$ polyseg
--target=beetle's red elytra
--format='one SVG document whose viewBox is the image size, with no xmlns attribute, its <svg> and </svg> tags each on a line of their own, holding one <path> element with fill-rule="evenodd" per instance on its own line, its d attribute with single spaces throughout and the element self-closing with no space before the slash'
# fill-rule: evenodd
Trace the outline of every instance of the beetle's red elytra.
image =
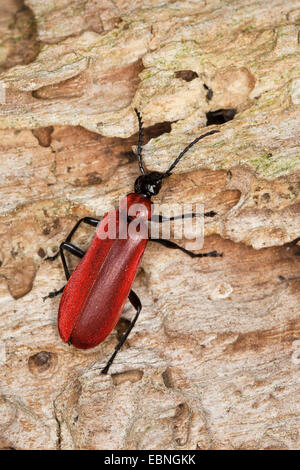
<svg viewBox="0 0 300 470">
<path fill-rule="evenodd" d="M 100 222 L 98 230 L 102 229 L 107 223 L 109 218 L 117 219 L 117 230 L 116 239 L 100 239 L 96 234 L 87 252 L 73 273 L 64 290 L 59 308 L 58 321 L 59 332 L 63 341 L 70 342 L 77 348 L 86 349 L 94 347 L 101 343 L 111 332 L 119 320 L 137 272 L 139 264 L 147 244 L 147 240 L 143 238 L 133 238 L 129 236 L 125 239 L 118 239 L 119 224 L 117 210 L 116 214 L 109 212 Z"/>
<path fill-rule="evenodd" d="M 132 237 L 130 233 L 130 223 L 136 219 L 146 228 L 148 220 L 161 223 L 167 220 L 174 220 L 183 216 L 167 218 L 160 216 L 156 218 L 152 215 L 152 208 L 151 197 L 157 194 L 161 188 L 163 179 L 170 176 L 172 171 L 186 152 L 201 139 L 218 131 L 212 130 L 194 139 L 178 156 L 165 173 L 154 172 L 146 173 L 142 161 L 142 137 L 143 133 L 142 120 L 140 113 L 135 109 L 139 124 L 139 136 L 137 157 L 141 175 L 136 179 L 134 188 L 135 192 L 129 194 L 122 199 L 119 210 L 110 211 L 102 220 L 86 217 L 77 222 L 65 240 L 60 246 L 59 252 L 54 256 L 46 259 L 52 261 L 60 255 L 68 283 L 58 291 L 51 292 L 44 299 L 54 297 L 63 292 L 59 307 L 58 318 L 58 329 L 62 340 L 80 349 L 87 349 L 95 347 L 107 338 L 116 325 L 122 313 L 127 297 L 137 312 L 101 373 L 106 374 L 137 320 L 142 307 L 140 299 L 132 289 L 132 285 L 148 241 L 157 242 L 168 248 L 180 250 L 192 257 L 215 257 L 223 256 L 215 251 L 207 253 L 194 253 L 168 240 L 144 236 L 143 230 L 136 232 Z M 86 253 L 70 241 L 82 222 L 97 227 L 96 233 Z M 65 257 L 64 250 L 80 258 L 80 262 L 71 275 Z M 210 217 L 216 216 L 215 212 L 211 211 L 203 214 L 185 214 L 185 217 L 203 216 Z M 116 229 L 113 237 L 106 234 L 110 223 L 114 223 Z"/>
</svg>

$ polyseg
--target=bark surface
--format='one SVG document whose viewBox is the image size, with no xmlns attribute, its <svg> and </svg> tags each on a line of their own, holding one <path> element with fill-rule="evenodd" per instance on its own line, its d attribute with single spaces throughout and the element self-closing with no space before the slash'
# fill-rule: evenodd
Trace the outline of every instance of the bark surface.
<svg viewBox="0 0 300 470">
<path fill-rule="evenodd" d="M 300 1 L 269 0 L 143 1 L 117 0 L 2 0 L 0 7 L 0 159 L 1 174 L 0 245 L 1 334 L 0 351 L 0 444 L 1 448 L 40 449 L 299 449 L 300 309 L 300 191 L 300 72 L 299 65 Z M 45 262 L 45 257 L 53 255 L 80 216 L 100 217 L 117 205 L 120 197 L 132 190 L 138 170 L 135 154 L 138 126 L 133 107 L 139 108 L 145 124 L 144 161 L 149 170 L 164 171 L 187 144 L 206 130 L 220 130 L 192 148 L 164 184 L 155 203 L 203 203 L 205 211 L 216 210 L 217 216 L 206 221 L 204 251 L 219 250 L 224 258 L 191 259 L 183 253 L 156 245 L 148 245 L 134 287 L 144 305 L 138 322 L 111 369 L 111 375 L 103 376 L 99 373 L 134 314 L 129 302 L 116 329 L 105 342 L 93 350 L 81 351 L 63 344 L 56 327 L 59 298 L 43 302 L 42 297 L 65 283 L 61 262 Z M 78 232 L 76 244 L 86 249 L 92 236 L 91 227 Z"/>
</svg>

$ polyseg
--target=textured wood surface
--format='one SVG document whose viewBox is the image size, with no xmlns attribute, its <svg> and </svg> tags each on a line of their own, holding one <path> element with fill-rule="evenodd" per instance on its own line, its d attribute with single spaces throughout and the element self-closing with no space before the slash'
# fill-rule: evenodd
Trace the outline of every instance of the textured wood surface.
<svg viewBox="0 0 300 470">
<path fill-rule="evenodd" d="M 1 0 L 0 7 L 0 99 L 0 157 L 1 176 L 0 317 L 0 444 L 2 448 L 40 449 L 299 449 L 300 311 L 300 190 L 300 90 L 299 45 L 300 1 L 203 1 L 55 0 Z M 222 259 L 190 259 L 182 253 L 149 244 L 134 286 L 143 303 L 143 311 L 130 337 L 107 377 L 99 373 L 134 313 L 129 303 L 116 329 L 106 341 L 95 349 L 81 352 L 61 342 L 55 325 L 59 298 L 43 302 L 42 297 L 65 283 L 60 261 L 50 264 L 44 258 L 54 253 L 78 218 L 87 215 L 99 217 L 118 204 L 119 197 L 131 191 L 138 169 L 134 152 L 137 141 L 137 121 L 132 108 L 139 107 L 145 121 L 145 163 L 150 170 L 164 170 L 189 141 L 210 128 L 221 131 L 194 146 L 166 182 L 155 201 L 165 203 L 203 203 L 206 210 L 215 210 L 218 215 L 205 223 L 205 251 L 216 249 L 224 254 Z M 207 125 L 209 114 L 219 109 L 234 109 L 236 113 L 227 123 Z M 87 227 L 76 236 L 76 244 L 87 248 L 93 229 Z"/>
</svg>

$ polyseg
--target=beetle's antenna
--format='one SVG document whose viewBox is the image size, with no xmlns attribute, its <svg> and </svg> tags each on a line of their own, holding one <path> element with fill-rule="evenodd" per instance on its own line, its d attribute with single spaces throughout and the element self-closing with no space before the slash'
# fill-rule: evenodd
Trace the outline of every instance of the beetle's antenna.
<svg viewBox="0 0 300 470">
<path fill-rule="evenodd" d="M 193 146 L 200 140 L 206 137 L 215 133 L 220 132 L 217 130 L 212 130 L 198 137 L 191 142 L 178 156 L 174 161 L 168 170 L 163 174 L 162 178 L 168 177 L 170 176 L 172 171 L 184 155 L 185 153 L 189 151 L 189 149 Z"/>
<path fill-rule="evenodd" d="M 135 107 L 134 110 L 138 118 L 139 126 L 139 132 L 138 147 L 138 151 L 137 155 L 139 167 L 142 174 L 143 175 L 145 175 L 145 171 L 143 167 L 142 160 L 142 151 L 143 131 L 143 124 L 141 115 L 137 109 Z"/>
</svg>

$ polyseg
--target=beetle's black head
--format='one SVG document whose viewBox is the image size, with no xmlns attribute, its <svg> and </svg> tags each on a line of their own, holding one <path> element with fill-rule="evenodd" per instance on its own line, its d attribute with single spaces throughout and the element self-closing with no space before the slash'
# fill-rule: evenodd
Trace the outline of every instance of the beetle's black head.
<svg viewBox="0 0 300 470">
<path fill-rule="evenodd" d="M 162 184 L 162 180 L 167 177 L 171 175 L 173 170 L 178 163 L 187 151 L 200 140 L 209 135 L 219 132 L 218 130 L 212 130 L 198 137 L 185 147 L 185 148 L 178 156 L 174 161 L 169 168 L 165 173 L 153 172 L 147 174 L 143 166 L 142 159 L 142 151 L 143 129 L 143 124 L 141 115 L 135 107 L 135 111 L 138 118 L 139 126 L 139 131 L 138 148 L 137 155 L 139 167 L 141 172 L 141 176 L 136 179 L 134 188 L 136 193 L 141 194 L 149 198 L 159 193 Z"/>
<path fill-rule="evenodd" d="M 141 194 L 149 198 L 153 196 L 158 194 L 161 188 L 162 184 L 163 174 L 158 172 L 151 172 L 148 174 L 143 174 L 136 179 L 134 187 L 135 193 Z"/>
</svg>

